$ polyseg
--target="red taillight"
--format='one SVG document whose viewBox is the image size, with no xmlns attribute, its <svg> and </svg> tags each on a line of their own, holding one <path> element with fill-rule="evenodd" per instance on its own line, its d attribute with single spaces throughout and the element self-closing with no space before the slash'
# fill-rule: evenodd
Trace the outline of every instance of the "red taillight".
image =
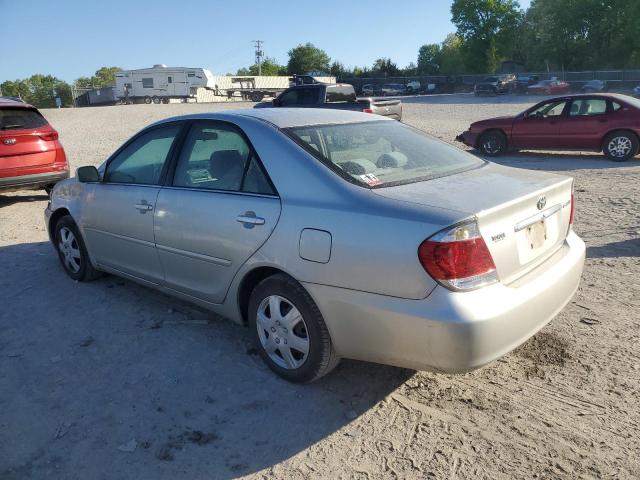
<svg viewBox="0 0 640 480">
<path fill-rule="evenodd" d="M 574 194 L 572 191 L 571 198 L 570 215 L 569 219 L 569 223 L 571 226 L 574 222 L 574 215 L 575 205 Z"/>
<path fill-rule="evenodd" d="M 362 112 L 367 113 L 373 113 L 373 110 L 370 108 L 366 108 L 362 110 Z"/>
<path fill-rule="evenodd" d="M 59 137 L 58 132 L 54 131 L 50 131 L 52 132 L 42 133 L 37 135 L 43 140 L 48 141 L 54 141 L 58 139 Z"/>
<path fill-rule="evenodd" d="M 425 269 L 434 279 L 448 288 L 456 290 L 471 290 L 497 281 L 495 264 L 483 238 L 479 233 L 476 223 L 472 222 L 452 228 L 437 234 L 424 241 L 420 246 L 418 252 L 419 260 Z"/>
</svg>

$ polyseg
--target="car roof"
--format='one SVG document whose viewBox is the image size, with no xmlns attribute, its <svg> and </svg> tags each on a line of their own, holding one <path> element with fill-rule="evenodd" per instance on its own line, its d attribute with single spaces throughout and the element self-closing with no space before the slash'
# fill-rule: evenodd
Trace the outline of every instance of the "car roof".
<svg viewBox="0 0 640 480">
<path fill-rule="evenodd" d="M 381 116 L 358 112 L 332 109 L 314 108 L 265 108 L 229 110 L 221 112 L 215 112 L 168 118 L 158 123 L 180 120 L 208 119 L 215 120 L 231 120 L 235 117 L 245 117 L 254 118 L 271 124 L 279 128 L 325 124 L 341 124 L 378 121 L 395 121 Z"/>
<path fill-rule="evenodd" d="M 35 107 L 29 104 L 25 103 L 21 101 L 14 100 L 6 97 L 0 97 L 0 107 L 19 107 L 31 109 L 35 109 Z"/>
</svg>

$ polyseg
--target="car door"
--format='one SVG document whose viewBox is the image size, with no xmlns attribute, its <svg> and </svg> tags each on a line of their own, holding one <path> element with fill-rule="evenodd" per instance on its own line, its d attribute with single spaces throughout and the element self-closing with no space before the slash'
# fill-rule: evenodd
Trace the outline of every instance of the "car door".
<svg viewBox="0 0 640 480">
<path fill-rule="evenodd" d="M 523 148 L 542 149 L 558 147 L 560 136 L 560 123 L 567 108 L 567 99 L 556 99 L 536 105 L 515 120 L 512 127 L 511 146 L 515 148 Z"/>
<path fill-rule="evenodd" d="M 179 123 L 165 124 L 144 131 L 128 142 L 108 160 L 101 182 L 87 185 L 85 209 L 81 222 L 89 252 L 100 266 L 156 284 L 162 281 L 163 275 L 154 241 L 153 222 L 157 196 L 168 167 L 168 160 L 183 124 Z"/>
<path fill-rule="evenodd" d="M 568 114 L 560 123 L 560 130 L 561 144 L 563 148 L 593 150 L 599 149 L 601 141 L 610 119 L 611 109 L 607 100 L 603 98 L 586 98 L 582 97 L 573 99 L 568 110 Z"/>
<path fill-rule="evenodd" d="M 172 177 L 160 191 L 155 212 L 155 240 L 165 277 L 164 286 L 182 293 L 212 303 L 221 303 L 236 273 L 242 264 L 261 247 L 273 231 L 280 214 L 280 201 L 257 155 L 244 133 L 235 124 L 219 121 L 195 121 L 190 127 L 176 161 Z"/>
</svg>

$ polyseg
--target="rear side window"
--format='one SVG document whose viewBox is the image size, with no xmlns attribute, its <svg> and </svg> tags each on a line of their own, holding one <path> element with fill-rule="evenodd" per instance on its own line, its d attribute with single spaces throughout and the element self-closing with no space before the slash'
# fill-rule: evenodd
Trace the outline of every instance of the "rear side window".
<svg viewBox="0 0 640 480">
<path fill-rule="evenodd" d="M 341 102 L 352 102 L 356 101 L 356 97 L 355 92 L 351 86 L 335 86 L 327 87 L 326 96 L 326 103 Z"/>
<path fill-rule="evenodd" d="M 179 124 L 165 127 L 156 128 L 137 137 L 110 161 L 106 168 L 104 181 L 110 183 L 119 183 L 153 185 L 159 184 L 163 168 L 175 139 L 181 127 Z"/>
<path fill-rule="evenodd" d="M 13 130 L 38 128 L 48 124 L 42 115 L 35 109 L 4 107 L 0 109 L 0 130 Z"/>
<path fill-rule="evenodd" d="M 607 101 L 604 99 L 579 99 L 572 102 L 569 114 L 571 116 L 588 116 L 602 114 L 606 113 L 607 109 Z"/>
<path fill-rule="evenodd" d="M 318 103 L 319 95 L 319 89 L 315 88 L 297 88 L 283 93 L 278 99 L 281 106 L 298 105 L 313 105 Z"/>
<path fill-rule="evenodd" d="M 174 186 L 216 190 L 235 191 L 242 191 L 252 193 L 270 194 L 274 193 L 259 163 L 241 133 L 228 124 L 209 122 L 196 124 L 192 127 L 186 139 L 176 166 L 173 183 Z"/>
</svg>

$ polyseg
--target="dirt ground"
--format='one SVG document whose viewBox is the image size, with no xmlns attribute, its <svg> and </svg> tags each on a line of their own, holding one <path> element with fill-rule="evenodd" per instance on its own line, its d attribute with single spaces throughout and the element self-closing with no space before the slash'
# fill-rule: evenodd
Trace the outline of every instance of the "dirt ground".
<svg viewBox="0 0 640 480">
<path fill-rule="evenodd" d="M 640 478 L 640 159 L 620 165 L 593 154 L 518 153 L 498 160 L 513 167 L 541 169 L 573 176 L 576 182 L 576 229 L 588 246 L 585 272 L 577 296 L 545 329 L 516 351 L 478 371 L 459 376 L 424 373 L 346 360 L 329 376 L 310 386 L 292 385 L 272 375 L 252 350 L 247 329 L 164 295 L 109 275 L 93 283 L 74 283 L 64 273 L 47 238 L 42 214 L 48 200 L 42 191 L 0 195 L 0 479 L 87 479 L 366 478 L 435 478 L 486 479 L 523 478 Z M 176 104 L 124 106 L 43 111 L 59 133 L 73 167 L 99 163 L 128 137 L 153 120 L 178 114 L 232 108 L 239 105 Z M 445 95 L 405 100 L 405 122 L 450 141 L 476 119 L 522 111 L 532 100 L 521 97 L 481 98 Z"/>
</svg>

